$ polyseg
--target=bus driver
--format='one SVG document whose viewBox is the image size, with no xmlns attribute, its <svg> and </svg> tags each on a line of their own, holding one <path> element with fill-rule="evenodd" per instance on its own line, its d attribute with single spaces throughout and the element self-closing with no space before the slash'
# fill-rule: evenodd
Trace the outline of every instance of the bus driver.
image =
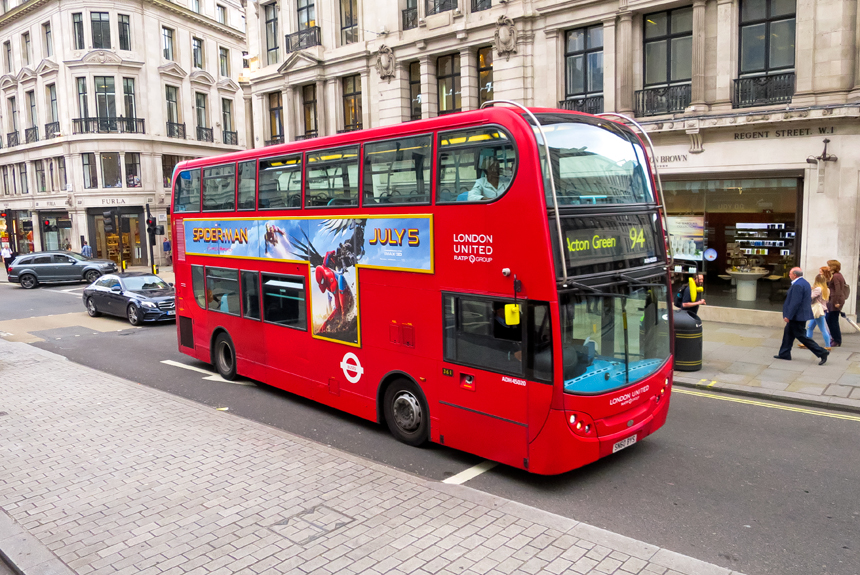
<svg viewBox="0 0 860 575">
<path fill-rule="evenodd" d="M 473 187 L 468 193 L 466 201 L 478 201 L 496 198 L 502 194 L 510 184 L 510 176 L 500 175 L 500 167 L 497 159 L 491 157 L 485 159 L 481 177 L 475 183 Z"/>
</svg>

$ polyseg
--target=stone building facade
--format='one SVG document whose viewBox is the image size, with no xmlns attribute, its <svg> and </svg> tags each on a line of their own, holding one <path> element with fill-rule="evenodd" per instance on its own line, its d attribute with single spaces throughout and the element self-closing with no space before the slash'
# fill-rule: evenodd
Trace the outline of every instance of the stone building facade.
<svg viewBox="0 0 860 575">
<path fill-rule="evenodd" d="M 78 251 L 86 239 L 96 255 L 119 261 L 121 244 L 123 257 L 129 265 L 149 265 L 149 248 L 144 216 L 147 205 L 169 237 L 170 188 L 174 165 L 182 159 L 220 154 L 245 148 L 245 104 L 239 83 L 245 48 L 244 11 L 237 0 L 136 1 L 62 0 L 7 1 L 0 16 L 0 124 L 3 128 L 0 154 L 0 239 L 20 253 L 66 247 Z M 104 230 L 104 210 L 114 209 L 122 235 Z M 154 263 L 163 263 L 162 239 L 157 238 Z"/>
<path fill-rule="evenodd" d="M 650 136 L 663 180 L 675 251 L 688 257 L 679 269 L 684 274 L 697 270 L 706 272 L 706 317 L 754 323 L 782 321 L 777 312 L 788 287 L 787 270 L 798 264 L 812 276 L 827 259 L 837 259 L 853 292 L 845 310 L 855 313 L 860 246 L 858 177 L 860 133 L 860 27 L 857 0 L 695 0 L 691 1 L 602 0 L 263 0 L 248 2 L 248 90 L 254 121 L 248 140 L 256 147 L 366 127 L 386 125 L 477 107 L 489 98 L 513 100 L 529 106 L 560 107 L 593 113 L 616 112 L 635 119 Z"/>
</svg>

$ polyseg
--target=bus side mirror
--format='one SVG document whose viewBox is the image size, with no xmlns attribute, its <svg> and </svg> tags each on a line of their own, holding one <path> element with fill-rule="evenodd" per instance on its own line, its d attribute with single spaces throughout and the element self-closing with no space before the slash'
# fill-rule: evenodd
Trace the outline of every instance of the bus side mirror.
<svg viewBox="0 0 860 575">
<path fill-rule="evenodd" d="M 520 324 L 520 312 L 518 304 L 506 304 L 504 309 L 505 313 L 505 321 L 508 326 L 515 326 Z"/>
</svg>

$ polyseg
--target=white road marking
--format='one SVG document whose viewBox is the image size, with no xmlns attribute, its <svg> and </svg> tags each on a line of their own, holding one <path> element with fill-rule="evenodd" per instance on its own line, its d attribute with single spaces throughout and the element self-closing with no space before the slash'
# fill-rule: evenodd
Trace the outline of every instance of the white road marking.
<svg viewBox="0 0 860 575">
<path fill-rule="evenodd" d="M 56 289 L 45 289 L 42 291 L 49 291 L 57 293 L 63 293 L 72 295 L 77 296 L 82 296 L 85 288 L 81 287 L 82 288 L 73 288 L 64 290 Z"/>
<path fill-rule="evenodd" d="M 464 483 L 493 468 L 499 464 L 496 462 L 488 461 L 484 461 L 472 467 L 444 480 L 442 483 L 459 485 Z"/>
<path fill-rule="evenodd" d="M 200 373 L 207 374 L 208 377 L 201 378 L 204 380 L 229 383 L 238 385 L 251 386 L 256 386 L 253 382 L 246 380 L 240 380 L 232 381 L 224 379 L 218 374 L 202 368 L 197 367 L 171 360 L 162 360 L 161 363 L 172 366 Z"/>
</svg>

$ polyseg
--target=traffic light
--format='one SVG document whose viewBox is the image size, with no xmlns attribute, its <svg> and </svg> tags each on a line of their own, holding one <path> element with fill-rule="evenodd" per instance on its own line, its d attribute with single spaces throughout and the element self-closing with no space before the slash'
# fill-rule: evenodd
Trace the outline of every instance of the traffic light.
<svg viewBox="0 0 860 575">
<path fill-rule="evenodd" d="M 45 219 L 42 223 L 43 223 L 43 228 L 45 232 L 49 232 L 53 230 L 51 230 L 51 225 L 50 220 Z"/>
<path fill-rule="evenodd" d="M 165 235 L 165 229 L 163 225 L 157 225 L 155 229 L 155 235 L 161 236 Z"/>
<path fill-rule="evenodd" d="M 156 218 L 150 215 L 146 218 L 147 232 L 150 236 L 154 236 L 156 233 Z"/>
<path fill-rule="evenodd" d="M 104 232 L 107 234 L 112 234 L 117 233 L 116 225 L 114 217 L 114 213 L 111 209 L 103 212 L 104 228 Z"/>
</svg>

